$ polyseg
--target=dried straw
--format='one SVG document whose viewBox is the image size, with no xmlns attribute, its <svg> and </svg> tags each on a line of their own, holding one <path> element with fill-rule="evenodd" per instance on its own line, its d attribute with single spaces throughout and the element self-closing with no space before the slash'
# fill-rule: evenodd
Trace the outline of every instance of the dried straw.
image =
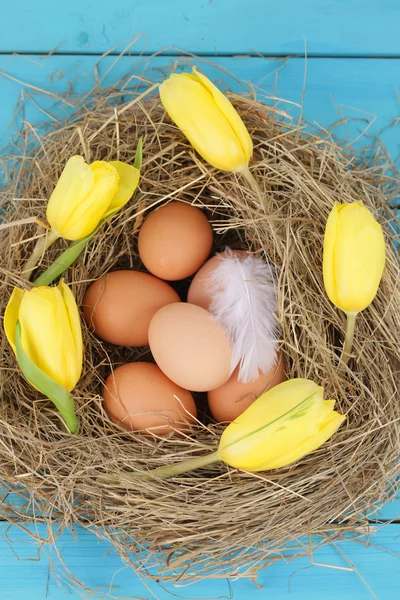
<svg viewBox="0 0 400 600">
<path fill-rule="evenodd" d="M 347 422 L 328 444 L 290 467 L 259 474 L 242 473 L 219 463 L 170 480 L 112 479 L 115 472 L 135 473 L 215 450 L 223 427 L 208 420 L 203 397 L 198 398 L 201 420 L 191 437 L 153 440 L 123 430 L 108 421 L 101 403 L 102 384 L 112 368 L 124 362 L 151 357 L 147 349 L 115 348 L 98 340 L 84 327 L 85 357 L 83 377 L 74 393 L 80 424 L 79 436 L 73 437 L 64 432 L 56 411 L 23 380 L 5 337 L 1 335 L 0 475 L 11 491 L 17 488 L 29 504 L 25 509 L 2 502 L 0 511 L 8 521 L 59 523 L 61 529 L 76 523 L 111 541 L 126 561 L 144 575 L 150 567 L 157 577 L 183 582 L 205 577 L 246 576 L 288 554 L 287 544 L 295 544 L 292 554 L 309 552 L 308 542 L 301 539 L 305 535 L 360 530 L 361 515 L 388 499 L 399 471 L 400 397 L 399 392 L 400 326 L 399 262 L 394 249 L 393 213 L 387 202 L 399 192 L 399 184 L 381 152 L 369 162 L 341 149 L 326 131 L 316 135 L 305 133 L 299 123 L 285 119 L 281 112 L 254 100 L 234 95 L 230 96 L 251 132 L 255 147 L 252 171 L 262 187 L 261 197 L 235 175 L 215 171 L 202 162 L 164 112 L 156 96 L 147 95 L 151 82 L 123 104 L 117 92 L 100 92 L 86 100 L 86 105 L 65 122 L 51 124 L 45 133 L 29 129 L 10 161 L 9 184 L 3 195 L 7 223 L 1 227 L 0 311 L 4 310 L 13 285 L 26 285 L 21 268 L 43 229 L 31 221 L 44 218 L 46 202 L 67 158 L 79 152 L 89 160 L 114 159 L 133 161 L 138 137 L 143 136 L 145 157 L 140 187 L 131 203 L 91 241 L 80 261 L 66 274 L 79 303 L 89 282 L 115 268 L 142 268 L 137 255 L 137 232 L 148 208 L 176 199 L 205 209 L 214 227 L 216 251 L 229 245 L 261 253 L 276 265 L 279 279 L 279 319 L 282 330 L 282 345 L 291 377 L 310 377 L 325 387 L 327 398 L 336 398 L 338 408 L 349 415 Z M 343 340 L 346 318 L 327 300 L 322 281 L 322 241 L 326 218 L 335 201 L 347 202 L 363 200 L 384 226 L 388 252 L 387 267 L 375 302 L 358 318 L 353 359 L 343 375 L 336 368 Z M 66 244 L 60 240 L 44 257 L 39 269 L 46 267 Z"/>
</svg>

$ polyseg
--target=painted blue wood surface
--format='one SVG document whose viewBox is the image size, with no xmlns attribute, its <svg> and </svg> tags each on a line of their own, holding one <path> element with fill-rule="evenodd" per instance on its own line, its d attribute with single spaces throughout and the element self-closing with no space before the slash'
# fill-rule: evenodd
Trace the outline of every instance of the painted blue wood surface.
<svg viewBox="0 0 400 600">
<path fill-rule="evenodd" d="M 87 91 L 94 84 L 93 69 L 99 57 L 58 55 L 48 58 L 11 56 L 12 52 L 45 53 L 59 47 L 57 52 L 77 54 L 101 54 L 117 44 L 119 52 L 133 35 L 147 33 L 133 48 L 134 52 L 153 52 L 172 45 L 209 55 L 217 65 L 277 96 L 301 104 L 305 69 L 307 73 L 304 100 L 304 117 L 316 125 L 326 127 L 341 117 L 355 117 L 359 119 L 338 133 L 354 140 L 373 120 L 366 133 L 376 135 L 394 120 L 394 125 L 381 135 L 394 158 L 400 155 L 398 83 L 400 76 L 400 2 L 396 0 L 229 0 L 100 0 L 95 1 L 70 0 L 65 4 L 51 0 L 1 2 L 0 22 L 0 70 L 32 85 L 56 92 L 63 92 L 74 77 L 77 91 Z M 339 567 L 351 567 L 340 552 L 353 564 L 353 571 L 311 566 L 309 558 L 301 558 L 287 564 L 283 561 L 261 572 L 257 582 L 263 587 L 258 590 L 250 580 L 203 582 L 189 588 L 167 589 L 179 597 L 190 598 L 232 597 L 236 599 L 305 600 L 367 600 L 375 596 L 381 600 L 397 600 L 400 596 L 400 581 L 397 575 L 400 550 L 400 523 L 378 528 L 367 548 L 359 542 L 339 542 L 316 551 L 313 561 Z M 58 587 L 52 572 L 58 566 L 54 551 L 42 546 L 39 562 L 37 548 L 24 532 L 0 523 L 0 548 L 1 600 L 75 599 L 77 595 Z M 148 589 L 130 569 L 126 569 L 115 551 L 92 534 L 78 528 L 76 541 L 69 531 L 61 536 L 57 545 L 72 573 L 92 588 L 98 588 L 102 596 L 110 592 L 116 597 L 151 598 L 154 591 L 161 599 L 172 597 L 153 585 Z M 0 80 L 0 147 L 4 144 L 13 127 L 6 129 L 17 100 L 26 100 L 33 90 L 3 76 Z M 247 54 L 290 55 L 304 53 L 305 38 L 308 57 L 325 55 L 331 58 L 274 60 L 213 55 Z M 202 64 L 201 68 L 214 79 L 237 91 L 243 91 L 239 83 L 210 65 Z M 392 500 L 371 519 L 400 520 L 400 500 Z M 135 59 L 127 57 L 119 61 L 106 78 L 104 84 L 115 83 L 134 63 Z M 61 119 L 70 109 L 61 103 L 54 108 L 54 97 L 42 96 L 34 99 L 45 110 L 54 109 Z M 43 121 L 44 115 L 32 102 L 26 101 L 24 117 L 31 122 Z M 152 77 L 160 67 L 167 68 L 175 59 L 164 57 L 149 62 L 147 74 Z M 115 60 L 111 57 L 99 62 L 100 78 Z M 299 108 L 280 101 L 280 108 L 299 115 Z M 38 526 L 38 536 L 46 537 L 45 526 Z"/>
<path fill-rule="evenodd" d="M 317 127 L 326 127 L 343 118 L 350 118 L 355 120 L 338 129 L 336 133 L 350 141 L 360 137 L 364 130 L 368 136 L 375 136 L 385 129 L 381 136 L 394 160 L 400 155 L 400 142 L 399 129 L 395 126 L 400 117 L 400 108 L 397 85 L 400 77 L 400 59 L 303 59 L 271 60 L 264 58 L 247 58 L 215 57 L 213 66 L 207 61 L 193 61 L 207 74 L 223 87 L 228 86 L 237 91 L 246 91 L 245 87 L 223 71 L 229 71 L 238 79 L 247 81 L 278 98 L 274 103 L 283 110 L 299 116 L 304 91 L 304 117 Z M 77 93 L 88 90 L 95 84 L 94 66 L 98 64 L 98 77 L 102 77 L 115 62 L 115 57 L 107 57 L 99 61 L 99 57 L 77 57 L 53 56 L 43 59 L 33 56 L 0 56 L 0 71 L 28 84 L 56 93 L 64 92 L 73 79 Z M 160 69 L 167 70 L 176 62 L 176 58 L 158 57 L 151 60 L 123 57 L 116 63 L 104 80 L 105 85 L 114 83 L 138 63 L 137 73 L 145 74 L 150 78 L 160 77 Z M 21 90 L 25 99 L 35 90 L 0 75 L 2 110 L 0 114 L 0 146 L 4 144 L 10 132 L 7 125 L 12 119 L 16 102 L 21 99 Z M 24 117 L 32 123 L 46 118 L 33 103 L 27 102 Z M 34 100 L 47 110 L 52 110 L 55 98 L 45 95 Z M 70 106 L 60 103 L 57 114 L 61 118 L 70 112 Z M 364 137 L 358 145 L 365 144 L 368 140 Z M 297 106 L 278 99 L 284 98 Z"/>
<path fill-rule="evenodd" d="M 397 521 L 400 523 L 400 493 L 399 496 L 394 498 L 379 510 L 376 516 L 379 520 L 380 519 L 387 521 Z M 399 526 L 399 536 L 400 534 L 400 525 Z M 399 544 L 399 550 L 400 548 L 400 542 Z"/>
<path fill-rule="evenodd" d="M 12 2 L 3 0 L 1 4 L 0 25 L 0 51 L 33 52 L 47 52 L 57 47 L 60 51 L 78 53 L 102 53 L 140 33 L 147 34 L 137 47 L 148 52 L 158 51 L 165 46 L 177 46 L 197 53 L 218 54 L 239 54 L 243 53 L 284 54 L 303 53 L 306 39 L 308 54 L 369 56 L 400 55 L 399 38 L 400 4 L 397 0 L 112 0 L 69 0 L 65 3 L 52 0 L 19 0 Z"/>
<path fill-rule="evenodd" d="M 309 557 L 299 558 L 293 561 L 282 561 L 260 572 L 257 580 L 258 588 L 248 578 L 229 582 L 225 579 L 199 582 L 190 586 L 174 587 L 168 584 L 164 590 L 154 582 L 147 580 L 145 584 L 131 570 L 123 565 L 115 550 L 86 531 L 78 529 L 76 541 L 70 532 L 64 532 L 57 542 L 57 548 L 71 572 L 89 588 L 96 588 L 102 594 L 111 593 L 114 598 L 132 598 L 151 599 L 155 593 L 160 600 L 170 600 L 172 592 L 177 598 L 198 599 L 232 598 L 238 600 L 366 600 L 373 599 L 372 591 L 379 600 L 397 600 L 400 596 L 400 579 L 397 575 L 399 562 L 399 527 L 394 525 L 379 526 L 370 541 L 360 535 L 358 541 L 348 542 L 337 539 L 330 544 L 318 549 L 316 539 L 314 543 L 313 566 Z M 62 589 L 57 583 L 60 565 L 55 550 L 43 545 L 39 553 L 37 544 L 32 542 L 26 533 L 15 527 L 8 529 L 5 524 L 0 524 L 0 536 L 7 538 L 0 546 L 1 600 L 56 600 L 77 599 L 79 595 L 70 591 L 67 576 Z M 46 538 L 46 528 L 42 524 L 34 531 L 38 537 Z"/>
</svg>

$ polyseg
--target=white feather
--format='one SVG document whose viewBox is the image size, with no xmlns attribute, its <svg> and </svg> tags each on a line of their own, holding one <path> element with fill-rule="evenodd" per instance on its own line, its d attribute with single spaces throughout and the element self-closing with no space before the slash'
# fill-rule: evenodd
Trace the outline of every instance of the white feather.
<svg viewBox="0 0 400 600">
<path fill-rule="evenodd" d="M 232 344 L 231 372 L 239 365 L 239 380 L 246 383 L 257 379 L 260 371 L 265 374 L 271 370 L 276 361 L 278 345 L 277 339 L 278 327 L 276 316 L 277 309 L 276 284 L 273 269 L 261 258 L 250 254 L 244 257 L 236 256 L 228 249 L 225 255 L 221 255 L 221 260 L 210 276 L 210 284 L 213 295 L 210 310 L 214 317 L 223 327 Z"/>
</svg>

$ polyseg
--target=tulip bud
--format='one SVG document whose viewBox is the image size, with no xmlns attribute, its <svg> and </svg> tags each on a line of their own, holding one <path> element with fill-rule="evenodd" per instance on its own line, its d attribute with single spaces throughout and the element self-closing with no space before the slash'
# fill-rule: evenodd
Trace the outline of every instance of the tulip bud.
<svg viewBox="0 0 400 600">
<path fill-rule="evenodd" d="M 325 288 L 329 298 L 338 308 L 347 313 L 357 313 L 368 307 L 375 297 L 383 272 L 385 261 L 385 242 L 381 226 L 375 219 L 371 212 L 360 202 L 342 205 L 335 203 L 327 221 L 324 241 L 323 272 Z"/>
<path fill-rule="evenodd" d="M 360 201 L 349 204 L 335 204 L 327 220 L 324 241 L 323 266 L 324 285 L 329 298 L 336 306 L 347 314 L 346 333 L 341 361 L 343 365 L 348 362 L 352 348 L 357 313 L 368 307 L 375 297 L 384 270 L 385 258 L 385 242 L 382 229 L 369 210 Z"/>
<path fill-rule="evenodd" d="M 252 155 L 253 147 L 251 138 L 242 120 L 231 103 L 213 83 L 204 75 L 193 68 L 192 74 L 187 73 L 173 74 L 160 85 L 160 97 L 163 105 L 171 119 L 179 127 L 195 149 L 207 162 L 218 169 L 234 172 L 242 172 L 247 170 L 249 161 Z"/>
<path fill-rule="evenodd" d="M 140 173 L 135 167 L 119 161 L 96 161 L 88 166 L 82 157 L 77 155 L 69 159 L 48 202 L 46 217 L 55 234 L 68 240 L 78 240 L 92 233 L 101 221 L 128 202 L 138 184 Z"/>
<path fill-rule="evenodd" d="M 64 417 L 71 431 L 76 430 L 76 420 L 73 408 L 73 401 L 69 393 L 76 385 L 81 375 L 83 350 L 81 326 L 78 309 L 73 294 L 67 285 L 62 280 L 57 287 L 38 287 L 28 291 L 15 288 L 7 306 L 4 317 L 5 333 L 16 355 L 22 371 L 30 383 L 54 402 Z"/>
<path fill-rule="evenodd" d="M 274 469 L 289 465 L 322 445 L 334 434 L 346 417 L 333 410 L 335 401 L 323 401 L 323 388 L 306 379 L 292 379 L 280 384 L 264 393 L 248 409 L 226 428 L 221 437 L 218 451 L 220 458 L 230 466 L 252 472 Z"/>
</svg>

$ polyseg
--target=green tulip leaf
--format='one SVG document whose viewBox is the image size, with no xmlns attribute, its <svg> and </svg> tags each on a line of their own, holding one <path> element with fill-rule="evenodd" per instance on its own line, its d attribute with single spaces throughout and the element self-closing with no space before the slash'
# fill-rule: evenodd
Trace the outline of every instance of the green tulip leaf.
<svg viewBox="0 0 400 600">
<path fill-rule="evenodd" d="M 34 363 L 23 348 L 21 338 L 21 325 L 17 321 L 16 332 L 16 351 L 18 363 L 25 377 L 28 381 L 48 398 L 52 401 L 62 416 L 70 432 L 75 434 L 77 430 L 77 420 L 74 409 L 74 401 L 71 393 L 51 378 Z"/>
<path fill-rule="evenodd" d="M 136 153 L 134 163 L 133 165 L 139 172 L 141 169 L 143 157 L 143 142 L 142 138 L 140 138 L 137 145 Z"/>
</svg>

